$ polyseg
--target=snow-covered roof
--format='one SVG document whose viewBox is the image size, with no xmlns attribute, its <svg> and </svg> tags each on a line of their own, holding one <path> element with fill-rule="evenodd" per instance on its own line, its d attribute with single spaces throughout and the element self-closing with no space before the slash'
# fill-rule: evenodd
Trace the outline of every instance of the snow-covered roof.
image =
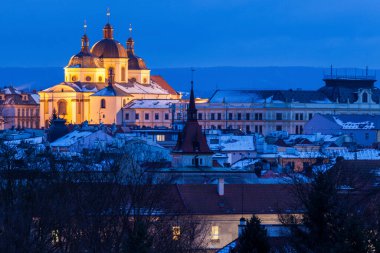
<svg viewBox="0 0 380 253">
<path fill-rule="evenodd" d="M 79 141 L 80 139 L 85 138 L 89 136 L 95 132 L 89 131 L 81 131 L 75 130 L 60 138 L 51 143 L 51 146 L 54 147 L 68 147 Z"/>
<path fill-rule="evenodd" d="M 363 130 L 380 129 L 380 115 L 358 114 L 359 115 L 353 114 L 329 115 L 323 115 L 321 114 L 318 116 L 326 119 L 336 124 L 341 127 L 342 130 Z"/>
<path fill-rule="evenodd" d="M 225 151 L 254 151 L 255 149 L 254 140 L 253 136 L 247 135 L 242 136 L 232 135 L 221 135 L 217 136 L 213 135 L 209 135 L 208 134 L 207 139 L 210 149 L 214 150 Z M 210 140 L 214 140 L 217 139 L 219 143 L 216 143 Z"/>
<path fill-rule="evenodd" d="M 181 100 L 166 99 L 168 100 L 163 99 L 159 100 L 155 99 L 151 99 L 147 100 L 134 100 L 126 105 L 125 106 L 124 108 L 127 109 L 146 109 L 155 108 L 168 109 L 173 104 L 179 103 L 180 101 Z"/>
<path fill-rule="evenodd" d="M 305 90 L 217 90 L 210 99 L 210 103 L 286 103 L 290 102 L 297 103 L 295 102 L 304 103 L 332 103 L 325 94 L 319 91 Z"/>
</svg>

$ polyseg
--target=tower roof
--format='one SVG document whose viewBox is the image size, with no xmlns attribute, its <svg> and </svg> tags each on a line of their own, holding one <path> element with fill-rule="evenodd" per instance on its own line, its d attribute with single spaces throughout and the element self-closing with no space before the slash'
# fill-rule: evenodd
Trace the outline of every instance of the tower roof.
<svg viewBox="0 0 380 253">
<path fill-rule="evenodd" d="M 187 120 L 183 132 L 179 134 L 178 138 L 177 143 L 173 151 L 174 153 L 193 154 L 211 154 L 213 153 L 210 149 L 207 143 L 206 137 L 202 131 L 202 127 L 199 124 L 197 120 L 197 110 L 195 104 L 195 100 L 193 86 L 193 82 L 192 80 L 191 85 L 190 99 L 187 114 Z"/>
<path fill-rule="evenodd" d="M 90 53 L 89 46 L 89 42 L 88 35 L 84 34 L 81 39 L 82 42 L 81 47 L 81 51 L 77 54 L 71 57 L 67 67 L 76 68 L 99 68 L 103 67 L 103 65 L 99 58 Z"/>
</svg>

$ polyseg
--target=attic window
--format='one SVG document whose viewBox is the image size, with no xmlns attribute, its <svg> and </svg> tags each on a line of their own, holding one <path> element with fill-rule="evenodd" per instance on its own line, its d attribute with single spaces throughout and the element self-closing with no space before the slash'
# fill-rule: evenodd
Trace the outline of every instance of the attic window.
<svg viewBox="0 0 380 253">
<path fill-rule="evenodd" d="M 367 92 L 363 92 L 362 97 L 362 102 L 364 103 L 368 103 L 368 93 Z"/>
</svg>

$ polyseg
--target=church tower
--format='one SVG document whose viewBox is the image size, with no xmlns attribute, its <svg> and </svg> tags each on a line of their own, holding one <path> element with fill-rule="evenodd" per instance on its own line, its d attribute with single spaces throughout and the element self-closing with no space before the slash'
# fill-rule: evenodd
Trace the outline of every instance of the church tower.
<svg viewBox="0 0 380 253">
<path fill-rule="evenodd" d="M 192 167 L 197 168 L 208 167 L 212 167 L 212 157 L 213 153 L 210 149 L 207 143 L 206 137 L 202 131 L 202 129 L 197 119 L 197 111 L 195 103 L 195 99 L 193 85 L 193 81 L 191 81 L 190 99 L 187 111 L 187 120 L 184 127 L 183 132 L 179 134 L 176 146 L 175 147 L 172 152 L 173 160 L 173 167 Z"/>
</svg>

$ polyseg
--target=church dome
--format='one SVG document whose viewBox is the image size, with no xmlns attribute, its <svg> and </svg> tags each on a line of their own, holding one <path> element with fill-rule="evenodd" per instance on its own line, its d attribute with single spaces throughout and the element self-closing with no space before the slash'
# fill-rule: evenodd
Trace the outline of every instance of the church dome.
<svg viewBox="0 0 380 253">
<path fill-rule="evenodd" d="M 98 57 L 105 58 L 126 58 L 127 54 L 125 49 L 118 41 L 114 40 L 113 35 L 113 28 L 108 22 L 103 29 L 103 36 L 104 38 L 96 43 L 94 45 L 91 50 L 92 54 Z"/>
<path fill-rule="evenodd" d="M 86 34 L 82 36 L 82 46 L 81 51 L 77 54 L 71 57 L 67 67 L 78 68 L 99 68 L 103 67 L 101 60 L 97 57 L 90 53 L 89 48 L 89 41 L 87 36 Z"/>
<path fill-rule="evenodd" d="M 142 58 L 135 55 L 134 48 L 134 40 L 131 38 L 130 37 L 127 41 L 127 47 L 128 65 L 128 69 L 133 70 L 142 70 L 147 69 L 146 65 L 143 59 Z"/>
</svg>

